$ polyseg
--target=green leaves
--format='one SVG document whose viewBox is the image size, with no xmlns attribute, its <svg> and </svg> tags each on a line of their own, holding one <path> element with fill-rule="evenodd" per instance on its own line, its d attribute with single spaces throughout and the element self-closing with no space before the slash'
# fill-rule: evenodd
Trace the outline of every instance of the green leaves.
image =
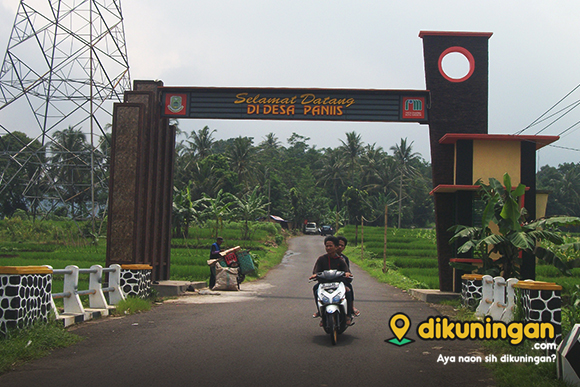
<svg viewBox="0 0 580 387">
<path fill-rule="evenodd" d="M 571 275 L 571 273 L 564 261 L 562 261 L 560 257 L 554 253 L 554 252 L 540 246 L 537 246 L 534 250 L 534 255 L 547 263 L 552 265 L 559 269 L 563 273 L 567 275 Z"/>
<path fill-rule="evenodd" d="M 454 233 L 449 243 L 462 242 L 457 251 L 461 254 L 472 252 L 482 258 L 484 265 L 482 271 L 486 273 L 495 272 L 502 273 L 505 278 L 519 275 L 519 268 L 521 264 L 520 253 L 524 251 L 531 252 L 537 257 L 554 266 L 564 273 L 570 274 L 566 264 L 555 252 L 538 245 L 542 241 L 548 241 L 558 245 L 564 244 L 564 240 L 559 233 L 558 227 L 569 225 L 580 225 L 580 218 L 567 216 L 554 217 L 530 222 L 523 225 L 526 212 L 520 205 L 520 198 L 526 193 L 526 187 L 521 183 L 513 190 L 510 176 L 506 173 L 503 177 L 503 185 L 495 178 L 489 178 L 489 186 L 479 181 L 481 198 L 487 202 L 482 217 L 482 227 L 473 227 L 458 225 L 452 227 L 448 230 Z M 490 222 L 495 223 L 499 228 L 499 233 L 493 234 L 488 226 Z M 498 253 L 500 258 L 493 260 L 489 258 L 490 253 Z"/>
</svg>

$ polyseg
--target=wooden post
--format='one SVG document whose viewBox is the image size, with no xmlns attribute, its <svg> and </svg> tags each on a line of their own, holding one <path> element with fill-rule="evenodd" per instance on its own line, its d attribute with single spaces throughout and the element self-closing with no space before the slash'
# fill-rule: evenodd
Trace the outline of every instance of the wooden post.
<svg viewBox="0 0 580 387">
<path fill-rule="evenodd" d="M 365 217 L 361 216 L 361 260 L 364 260 L 364 218 Z"/>
<path fill-rule="evenodd" d="M 387 273 L 386 262 L 387 240 L 387 219 L 388 207 L 389 206 L 385 205 L 384 222 L 384 242 L 383 261 L 383 273 Z"/>
</svg>

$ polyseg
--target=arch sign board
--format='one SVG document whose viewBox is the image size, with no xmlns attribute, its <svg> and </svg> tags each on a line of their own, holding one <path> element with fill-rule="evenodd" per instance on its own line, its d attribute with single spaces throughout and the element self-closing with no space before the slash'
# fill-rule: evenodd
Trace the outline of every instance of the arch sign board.
<svg viewBox="0 0 580 387">
<path fill-rule="evenodd" d="M 303 89 L 281 88 L 210 88 L 194 87 L 192 88 L 162 88 L 162 116 L 166 118 L 226 119 L 273 120 L 298 120 L 412 122 L 428 123 L 429 91 L 395 90 Z"/>
<path fill-rule="evenodd" d="M 173 193 L 173 159 L 175 144 L 175 128 L 169 124 L 169 118 L 262 120 L 397 122 L 416 122 L 429 125 L 433 187 L 472 184 L 473 157 L 473 139 L 488 134 L 488 41 L 492 34 L 483 32 L 422 31 L 419 35 L 423 42 L 426 90 L 408 90 L 232 87 L 228 88 L 206 87 L 166 86 L 160 81 L 135 81 L 133 90 L 125 93 L 124 103 L 115 104 L 113 118 L 112 154 L 110 171 L 107 264 L 118 263 L 149 264 L 153 266 L 152 279 L 169 279 L 170 265 L 171 209 Z M 453 224 L 471 224 L 472 193 L 468 191 L 451 194 L 434 190 L 440 290 L 452 291 L 454 282 L 454 273 L 448 262 L 457 254 L 448 242 L 451 236 L 448 230 Z M 523 140 L 521 147 L 521 182 L 531 188 L 524 203 L 530 214 L 535 214 L 535 143 Z M 446 56 L 459 53 L 468 61 L 469 70 L 458 78 L 447 74 L 443 66 Z M 440 141 L 449 133 L 470 135 L 470 139 L 460 139 L 457 159 L 454 145 Z M 533 276 L 535 262 L 524 257 L 524 265 Z"/>
</svg>

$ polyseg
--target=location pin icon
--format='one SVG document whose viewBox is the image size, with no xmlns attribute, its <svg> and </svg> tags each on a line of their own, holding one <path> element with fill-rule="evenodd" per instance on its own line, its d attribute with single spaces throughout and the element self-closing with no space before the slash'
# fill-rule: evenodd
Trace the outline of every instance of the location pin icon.
<svg viewBox="0 0 580 387">
<path fill-rule="evenodd" d="M 405 314 L 399 313 L 392 316 L 390 320 L 390 326 L 391 330 L 398 340 L 401 342 L 406 334 L 410 327 L 410 320 Z M 402 327 L 397 326 L 397 321 L 402 321 L 403 323 Z"/>
</svg>

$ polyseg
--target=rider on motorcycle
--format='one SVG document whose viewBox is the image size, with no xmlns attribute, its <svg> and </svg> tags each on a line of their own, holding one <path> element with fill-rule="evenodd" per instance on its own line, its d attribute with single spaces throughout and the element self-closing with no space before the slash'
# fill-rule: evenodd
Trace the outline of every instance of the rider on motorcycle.
<svg viewBox="0 0 580 387">
<path fill-rule="evenodd" d="M 350 263 L 349 259 L 343 252 L 348 242 L 347 238 L 343 236 L 338 236 L 339 244 L 338 243 L 337 254 L 339 255 L 344 259 L 350 269 Z M 345 281 L 345 286 L 349 288 L 351 292 L 352 302 L 352 309 L 355 316 L 360 316 L 360 312 L 354 305 L 354 291 L 352 285 L 352 280 Z"/>
<path fill-rule="evenodd" d="M 345 272 L 344 278 L 351 278 L 352 275 L 348 266 L 345 261 L 337 252 L 339 241 L 337 237 L 331 236 L 327 236 L 324 241 L 326 253 L 318 258 L 313 269 L 313 275 L 308 278 L 311 279 L 315 279 L 317 273 L 327 270 L 337 270 Z M 352 325 L 352 316 L 353 312 L 352 307 L 352 292 L 347 288 L 346 296 L 348 308 L 347 324 Z M 316 300 L 319 283 L 317 283 L 313 289 L 316 305 L 318 305 Z M 312 316 L 315 317 L 319 317 L 319 311 Z"/>
</svg>

